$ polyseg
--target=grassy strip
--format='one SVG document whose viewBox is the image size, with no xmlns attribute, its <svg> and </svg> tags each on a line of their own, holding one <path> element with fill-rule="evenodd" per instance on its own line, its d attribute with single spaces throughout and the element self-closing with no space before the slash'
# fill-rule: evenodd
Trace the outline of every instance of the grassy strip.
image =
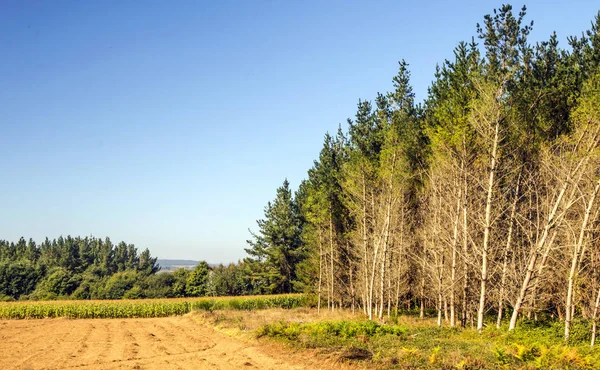
<svg viewBox="0 0 600 370">
<path fill-rule="evenodd" d="M 487 328 L 481 335 L 470 329 L 464 330 L 456 328 L 438 328 L 431 323 L 427 324 L 406 318 L 404 323 L 396 324 L 381 324 L 365 321 L 332 321 L 305 323 L 289 322 L 278 322 L 265 325 L 257 330 L 257 336 L 274 338 L 296 346 L 307 348 L 320 348 L 326 351 L 337 352 L 341 359 L 370 361 L 375 368 L 382 369 L 512 369 L 600 369 L 600 351 L 591 349 L 587 341 L 588 323 L 579 322 L 575 326 L 581 335 L 572 342 L 570 346 L 565 346 L 562 341 L 562 323 L 523 323 L 516 332 L 509 333 L 504 329 Z"/>
<path fill-rule="evenodd" d="M 311 305 L 312 301 L 310 297 L 302 295 L 275 295 L 273 296 L 227 297 L 217 298 L 175 299 L 153 299 L 102 301 L 54 301 L 32 302 L 12 302 L 0 303 L 0 319 L 34 319 L 63 317 L 75 319 L 98 318 L 146 318 L 182 315 L 195 310 L 210 311 L 226 309 L 237 310 L 253 310 L 269 308 L 280 308 L 287 309 Z"/>
<path fill-rule="evenodd" d="M 313 305 L 314 300 L 310 297 L 305 295 L 279 295 L 275 296 L 260 296 L 239 298 L 219 299 L 203 299 L 195 301 L 191 303 L 191 308 L 196 310 L 207 311 L 223 310 L 227 309 L 234 310 L 258 310 L 271 308 L 294 309 L 292 308 L 307 307 Z"/>
</svg>

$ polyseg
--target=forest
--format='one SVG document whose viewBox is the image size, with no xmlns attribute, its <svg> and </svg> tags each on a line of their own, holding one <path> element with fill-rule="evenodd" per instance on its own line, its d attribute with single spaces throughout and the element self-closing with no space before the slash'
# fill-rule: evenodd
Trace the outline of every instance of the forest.
<svg viewBox="0 0 600 370">
<path fill-rule="evenodd" d="M 0 294 L 5 299 L 46 299 L 61 298 L 98 299 L 260 294 L 302 292 L 315 294 L 318 311 L 345 308 L 364 313 L 371 320 L 392 316 L 403 310 L 437 318 L 437 326 L 472 327 L 481 332 L 488 325 L 513 331 L 522 320 L 559 320 L 564 323 L 564 338 L 568 342 L 573 322 L 583 319 L 592 323 L 594 339 L 600 301 L 600 122 L 600 13 L 592 17 L 591 27 L 577 36 L 568 37 L 568 47 L 560 47 L 556 33 L 543 42 L 528 42 L 534 23 L 528 20 L 525 6 L 517 12 L 507 4 L 485 17 L 471 40 L 458 43 L 449 59 L 437 65 L 424 103 L 415 102 L 408 62 L 400 61 L 391 91 L 358 101 L 356 114 L 333 134 L 327 133 L 317 159 L 295 193 L 286 179 L 267 206 L 248 242 L 248 257 L 234 265 L 211 267 L 202 262 L 192 271 L 178 270 L 173 273 L 159 273 L 155 258 L 123 242 L 115 245 L 108 239 L 63 237 L 37 245 L 34 241 L 0 242 Z"/>
<path fill-rule="evenodd" d="M 259 231 L 250 242 L 250 260 L 268 267 L 263 273 L 271 285 L 312 292 L 318 296 L 320 310 L 345 307 L 362 312 L 372 319 L 393 315 L 400 310 L 416 310 L 420 316 L 435 315 L 439 326 L 472 326 L 481 332 L 485 326 L 506 326 L 511 332 L 523 318 L 562 320 L 567 342 L 573 321 L 583 319 L 592 321 L 594 338 L 600 300 L 600 98 L 600 13 L 593 18 L 590 29 L 568 39 L 568 48 L 560 47 L 556 33 L 544 41 L 533 44 L 527 41 L 534 24 L 527 19 L 525 6 L 517 13 L 507 4 L 484 17 L 471 41 L 458 43 L 451 58 L 438 65 L 425 102 L 417 104 L 410 82 L 409 64 L 401 61 L 390 92 L 377 94 L 374 100 L 358 100 L 356 115 L 334 134 L 326 134 L 322 149 L 293 198 L 287 180 L 277 192 L 277 198 L 266 206 L 265 219 L 258 222 Z"/>
<path fill-rule="evenodd" d="M 269 293 L 252 280 L 247 265 L 242 262 L 235 264 L 210 266 L 202 260 L 192 271 L 181 268 L 169 273 L 159 273 L 160 267 L 147 249 L 140 252 L 134 245 L 123 242 L 114 245 L 109 238 L 81 237 L 62 236 L 51 241 L 47 239 L 38 246 L 34 240 L 21 238 L 16 243 L 0 240 L 0 301 L 23 300 L 84 299 L 108 299 L 165 298 L 211 296 L 232 296 Z"/>
</svg>

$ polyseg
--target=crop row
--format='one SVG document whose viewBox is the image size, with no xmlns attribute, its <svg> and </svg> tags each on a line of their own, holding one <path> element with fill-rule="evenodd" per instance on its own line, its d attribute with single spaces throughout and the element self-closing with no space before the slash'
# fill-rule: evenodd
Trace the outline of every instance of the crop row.
<svg viewBox="0 0 600 370">
<path fill-rule="evenodd" d="M 300 295 L 280 295 L 274 296 L 237 297 L 227 298 L 205 298 L 185 300 L 170 300 L 166 299 L 156 300 L 91 301 L 71 301 L 15 302 L 0 303 L 0 319 L 34 319 L 63 317 L 75 319 L 88 318 L 146 318 L 182 315 L 195 310 L 209 311 L 229 309 L 236 310 L 254 310 L 272 308 L 279 308 L 288 309 L 307 306 L 311 305 L 311 300 L 308 296 Z"/>
</svg>

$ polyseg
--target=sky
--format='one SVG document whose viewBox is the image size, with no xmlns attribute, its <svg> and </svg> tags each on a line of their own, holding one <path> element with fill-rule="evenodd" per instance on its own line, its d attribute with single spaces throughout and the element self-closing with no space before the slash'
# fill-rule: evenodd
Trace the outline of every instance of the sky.
<svg viewBox="0 0 600 370">
<path fill-rule="evenodd" d="M 476 24 L 502 2 L 482 1 L 65 1 L 0 0 L 0 239 L 15 241 L 22 236 L 38 241 L 63 235 L 109 237 L 115 242 L 123 240 L 162 258 L 206 260 L 211 263 L 227 263 L 243 258 L 250 229 L 254 231 L 266 205 L 286 177 L 296 189 L 317 156 L 326 132 L 333 132 L 355 113 L 358 99 L 374 99 L 377 93 L 390 90 L 401 58 L 409 62 L 416 99 L 424 100 L 437 63 L 451 57 L 457 43 L 476 35 Z M 568 37 L 589 29 L 600 3 L 591 1 L 527 1 L 528 19 L 536 21 L 529 41 L 543 41 L 555 30 L 564 48 Z"/>
</svg>

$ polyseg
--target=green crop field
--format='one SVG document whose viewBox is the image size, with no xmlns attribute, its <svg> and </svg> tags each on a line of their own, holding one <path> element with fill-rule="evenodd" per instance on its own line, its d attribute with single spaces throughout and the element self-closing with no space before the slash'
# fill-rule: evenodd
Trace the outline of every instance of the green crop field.
<svg viewBox="0 0 600 370">
<path fill-rule="evenodd" d="M 270 296 L 222 297 L 213 298 L 209 297 L 177 299 L 110 300 L 36 301 L 4 302 L 0 303 L 0 319 L 36 319 L 62 317 L 76 319 L 99 318 L 145 318 L 183 315 L 194 310 L 209 311 L 226 309 L 241 310 L 251 310 L 273 308 L 279 308 L 288 309 L 309 306 L 312 302 L 310 297 L 303 295 L 274 295 Z"/>
</svg>

